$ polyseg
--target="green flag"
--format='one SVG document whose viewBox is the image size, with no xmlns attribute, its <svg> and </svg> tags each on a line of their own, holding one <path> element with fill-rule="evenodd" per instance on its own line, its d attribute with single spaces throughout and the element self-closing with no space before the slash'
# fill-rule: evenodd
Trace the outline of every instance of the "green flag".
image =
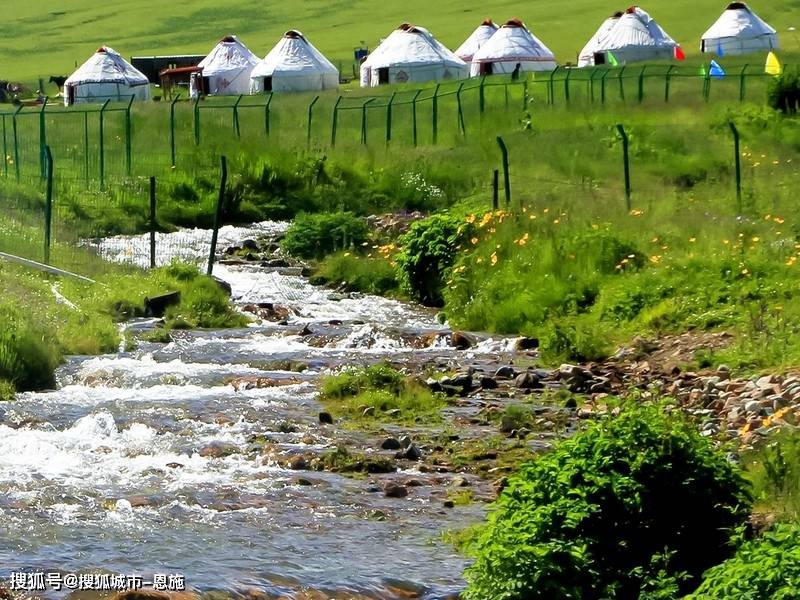
<svg viewBox="0 0 800 600">
<path fill-rule="evenodd" d="M 611 51 L 609 51 L 605 54 L 607 55 L 607 60 L 610 65 L 615 67 L 619 65 L 619 64 L 616 58 Z"/>
<path fill-rule="evenodd" d="M 707 73 L 705 64 L 701 64 L 699 72 L 700 76 L 705 77 L 707 76 Z"/>
</svg>

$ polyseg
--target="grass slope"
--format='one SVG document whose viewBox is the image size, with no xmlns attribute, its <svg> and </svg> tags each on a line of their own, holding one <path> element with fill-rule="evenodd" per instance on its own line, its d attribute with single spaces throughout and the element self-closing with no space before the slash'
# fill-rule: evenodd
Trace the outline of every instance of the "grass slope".
<svg viewBox="0 0 800 600">
<path fill-rule="evenodd" d="M 85 60 L 98 45 L 107 43 L 127 56 L 134 54 L 202 53 L 208 51 L 222 35 L 235 31 L 256 54 L 263 56 L 287 28 L 300 28 L 331 60 L 343 62 L 348 70 L 354 48 L 363 42 L 373 47 L 402 21 L 416 22 L 429 28 L 449 47 L 456 48 L 483 18 L 489 16 L 500 22 L 517 15 L 554 51 L 561 62 L 572 61 L 606 16 L 624 7 L 623 3 L 600 3 L 589 0 L 574 0 L 566 10 L 564 4 L 553 0 L 529 3 L 494 0 L 468 6 L 455 0 L 444 0 L 432 4 L 423 0 L 383 3 L 326 2 L 313 0 L 300 4 L 238 0 L 221 4 L 207 0 L 178 0 L 168 3 L 152 0 L 125 0 L 102 6 L 88 0 L 64 0 L 56 6 L 51 0 L 7 1 L 0 24 L 0 78 L 34 82 L 37 77 L 68 73 Z M 726 2 L 715 0 L 677 0 L 643 5 L 690 54 L 697 54 L 700 36 L 720 14 Z M 797 25 L 791 12 L 798 9 L 798 0 L 780 0 L 755 3 L 753 8 L 783 34 L 783 47 L 791 51 L 800 48 L 800 39 L 787 32 L 788 26 Z"/>
</svg>

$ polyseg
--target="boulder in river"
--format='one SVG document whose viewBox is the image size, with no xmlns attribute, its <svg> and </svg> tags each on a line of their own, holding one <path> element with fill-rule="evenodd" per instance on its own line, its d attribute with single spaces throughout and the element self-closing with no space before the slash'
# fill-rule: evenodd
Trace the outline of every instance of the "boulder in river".
<svg viewBox="0 0 800 600">
<path fill-rule="evenodd" d="M 320 423 L 325 424 L 333 424 L 334 422 L 332 415 L 329 412 L 323 411 L 319 413 L 318 418 Z"/>
<path fill-rule="evenodd" d="M 516 351 L 527 351 L 537 349 L 539 348 L 539 342 L 538 338 L 526 337 L 522 337 L 517 340 L 516 345 Z"/>
<path fill-rule="evenodd" d="M 239 448 L 234 444 L 223 442 L 213 442 L 199 450 L 198 454 L 202 457 L 213 458 L 221 458 L 229 456 L 233 454 L 239 453 Z"/>
<path fill-rule="evenodd" d="M 404 485 L 393 482 L 387 482 L 383 487 L 383 492 L 386 497 L 393 498 L 405 498 L 408 494 L 408 488 Z"/>
<path fill-rule="evenodd" d="M 498 368 L 495 372 L 494 377 L 498 379 L 512 379 L 517 376 L 517 372 L 515 368 L 511 365 L 505 365 Z"/>
<path fill-rule="evenodd" d="M 452 333 L 451 338 L 451 345 L 460 350 L 465 350 L 473 347 L 476 343 L 476 338 L 473 336 L 464 332 L 457 331 Z"/>
<path fill-rule="evenodd" d="M 145 298 L 144 302 L 145 310 L 145 315 L 148 317 L 163 317 L 167 309 L 180 303 L 181 295 L 179 291 L 174 291 L 149 298 Z"/>
<path fill-rule="evenodd" d="M 535 389 L 541 387 L 541 385 L 538 376 L 534 373 L 530 371 L 526 371 L 526 372 L 519 374 L 516 378 L 514 383 L 516 388 L 523 389 Z"/>
<path fill-rule="evenodd" d="M 400 441 L 395 438 L 387 438 L 382 442 L 381 448 L 385 450 L 398 450 L 402 448 Z"/>
</svg>

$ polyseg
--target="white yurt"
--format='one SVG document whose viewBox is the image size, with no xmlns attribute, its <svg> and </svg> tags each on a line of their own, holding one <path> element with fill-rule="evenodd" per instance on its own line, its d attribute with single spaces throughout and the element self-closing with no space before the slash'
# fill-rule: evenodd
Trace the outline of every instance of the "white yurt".
<svg viewBox="0 0 800 600">
<path fill-rule="evenodd" d="M 595 53 L 602 53 L 602 42 L 609 33 L 616 25 L 623 14 L 621 11 L 606 19 L 579 54 L 578 67 L 585 67 L 595 65 Z"/>
<path fill-rule="evenodd" d="M 270 92 L 303 91 L 332 89 L 339 86 L 339 70 L 298 31 L 290 29 L 262 61 L 257 64 L 250 75 L 250 93 Z"/>
<path fill-rule="evenodd" d="M 250 74 L 259 61 L 258 57 L 251 52 L 236 36 L 225 36 L 197 66 L 202 70 L 191 78 L 190 85 L 190 92 L 193 98 L 199 93 L 211 95 L 233 95 L 248 94 L 250 89 Z"/>
<path fill-rule="evenodd" d="M 383 84 L 461 79 L 468 77 L 469 66 L 443 45 L 428 31 L 422 27 L 409 25 L 405 23 L 383 40 L 374 51 L 367 56 L 360 69 L 360 82 L 362 87 L 372 87 Z"/>
<path fill-rule="evenodd" d="M 768 51 L 778 48 L 778 38 L 776 30 L 757 16 L 745 3 L 735 2 L 730 4 L 719 18 L 702 37 L 701 51 L 705 53 L 716 53 L 722 55 L 738 55 L 760 51 Z"/>
<path fill-rule="evenodd" d="M 131 97 L 137 100 L 150 100 L 150 89 L 147 77 L 122 58 L 120 54 L 108 47 L 102 46 L 65 81 L 63 91 L 65 106 L 80 103 L 114 101 L 129 101 Z"/>
<path fill-rule="evenodd" d="M 484 45 L 494 34 L 498 28 L 496 24 L 492 20 L 488 19 L 482 22 L 454 53 L 465 62 L 469 63 L 478 49 Z"/>
<path fill-rule="evenodd" d="M 594 64 L 605 64 L 617 62 L 619 64 L 675 58 L 679 46 L 658 24 L 648 13 L 636 6 L 632 6 L 625 11 L 603 38 L 598 41 L 594 54 Z M 613 54 L 613 61 L 607 54 Z"/>
<path fill-rule="evenodd" d="M 532 34 L 519 19 L 512 19 L 500 27 L 497 31 L 474 55 L 471 64 L 471 76 L 512 73 L 519 67 L 519 71 L 552 71 L 557 65 L 554 55 L 547 46 Z"/>
</svg>

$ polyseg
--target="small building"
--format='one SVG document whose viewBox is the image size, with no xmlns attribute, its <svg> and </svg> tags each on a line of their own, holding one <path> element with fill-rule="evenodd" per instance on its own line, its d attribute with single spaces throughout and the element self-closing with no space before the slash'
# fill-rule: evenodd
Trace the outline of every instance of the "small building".
<svg viewBox="0 0 800 600">
<path fill-rule="evenodd" d="M 494 34 L 498 28 L 496 24 L 491 19 L 487 19 L 482 22 L 454 53 L 467 63 L 470 63 L 474 55 Z"/>
<path fill-rule="evenodd" d="M 165 101 L 173 98 L 173 95 L 181 92 L 176 92 L 176 88 L 184 88 L 188 91 L 191 81 L 193 75 L 201 73 L 201 68 L 197 66 L 184 66 L 186 67 L 168 68 L 163 69 L 159 74 L 160 84 Z"/>
<path fill-rule="evenodd" d="M 146 76 L 136 69 L 119 54 L 111 48 L 102 46 L 64 82 L 63 94 L 65 106 L 82 103 L 113 101 L 126 102 L 132 98 L 136 100 L 150 100 L 150 83 Z"/>
<path fill-rule="evenodd" d="M 546 45 L 529 31 L 523 22 L 518 19 L 512 19 L 501 26 L 498 30 L 474 55 L 471 64 L 470 76 L 476 76 L 496 74 L 511 74 L 523 71 L 553 71 L 557 65 L 554 54 Z"/>
<path fill-rule="evenodd" d="M 583 62 L 583 66 L 610 64 L 625 64 L 644 61 L 651 61 L 675 58 L 680 47 L 649 14 L 637 6 L 631 6 L 614 22 L 602 37 L 597 38 L 592 48 L 592 59 Z"/>
<path fill-rule="evenodd" d="M 425 28 L 404 23 L 384 40 L 367 57 L 360 67 L 360 82 L 362 87 L 371 87 L 386 84 L 464 79 L 468 76 L 469 69 L 467 64 L 442 44 Z"/>
<path fill-rule="evenodd" d="M 199 94 L 208 95 L 240 95 L 249 93 L 250 75 L 259 60 L 236 36 L 231 35 L 223 38 L 197 66 L 202 70 L 191 76 L 190 91 L 193 97 Z"/>
<path fill-rule="evenodd" d="M 205 57 L 205 55 L 165 55 L 161 56 L 135 56 L 131 58 L 131 65 L 145 75 L 152 84 L 160 84 L 162 70 L 170 69 L 174 69 L 197 66 Z"/>
<path fill-rule="evenodd" d="M 271 92 L 293 92 L 332 89 L 337 88 L 339 83 L 339 70 L 297 30 L 291 30 L 286 32 L 282 38 L 270 52 L 255 67 L 250 76 L 250 93 Z"/>
<path fill-rule="evenodd" d="M 719 55 L 739 55 L 761 51 L 770 51 L 778 48 L 778 36 L 776 30 L 760 18 L 744 2 L 735 2 L 728 5 L 726 9 L 720 17 L 702 37 L 701 48 L 702 53 L 715 53 Z"/>
<path fill-rule="evenodd" d="M 604 21 L 599 28 L 579 54 L 578 63 L 578 67 L 594 66 L 595 64 L 603 64 L 604 59 L 602 55 L 603 49 L 603 41 L 609 33 L 617 24 L 624 12 L 620 11 L 614 14 Z M 596 62 L 595 54 L 599 55 Z"/>
</svg>

